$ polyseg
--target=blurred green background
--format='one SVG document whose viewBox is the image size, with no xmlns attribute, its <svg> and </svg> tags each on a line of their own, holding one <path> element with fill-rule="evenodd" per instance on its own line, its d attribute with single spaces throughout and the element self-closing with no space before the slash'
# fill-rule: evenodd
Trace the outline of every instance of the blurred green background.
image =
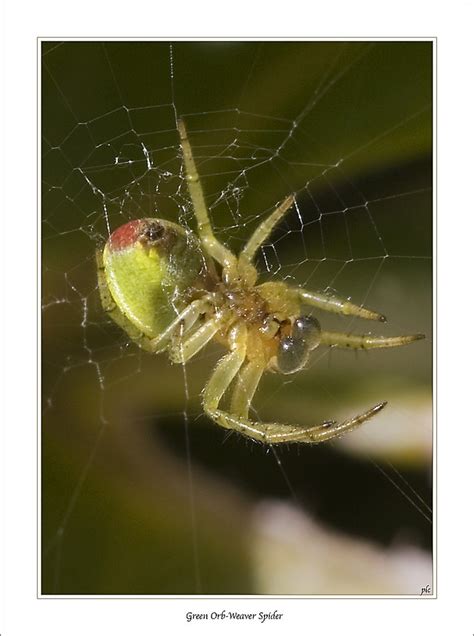
<svg viewBox="0 0 474 636">
<path fill-rule="evenodd" d="M 42 544 L 42 594 L 258 594 L 269 590 L 264 577 L 272 578 L 271 553 L 264 567 L 256 547 L 262 543 L 257 512 L 266 501 L 281 501 L 331 533 L 387 551 L 399 545 L 414 547 L 430 558 L 432 528 L 426 506 L 431 500 L 432 261 L 431 156 L 432 43 L 426 42 L 42 42 L 42 291 L 43 295 Z M 94 255 L 112 230 L 130 218 L 161 216 L 194 227 L 182 175 L 175 116 L 185 117 L 217 235 L 236 251 L 271 207 L 289 192 L 297 192 L 298 205 L 258 256 L 264 279 L 282 279 L 314 289 L 330 288 L 389 316 L 388 325 L 370 325 L 337 317 L 319 316 L 324 327 L 391 334 L 424 332 L 428 339 L 404 349 L 364 353 L 316 351 L 309 369 L 289 379 L 269 374 L 262 383 L 255 404 L 258 416 L 305 424 L 336 417 L 341 420 L 387 398 L 388 409 L 360 433 L 360 445 L 344 440 L 311 448 L 294 446 L 269 450 L 220 429 L 200 414 L 200 392 L 222 350 L 213 345 L 183 368 L 171 365 L 165 355 L 151 356 L 137 350 L 102 313 L 97 292 Z M 273 593 L 419 593 L 416 581 L 393 587 L 391 580 L 359 580 L 343 585 L 332 577 L 330 564 L 321 584 L 301 575 L 298 589 L 283 578 Z M 305 545 L 296 527 L 287 526 L 293 542 Z"/>
</svg>

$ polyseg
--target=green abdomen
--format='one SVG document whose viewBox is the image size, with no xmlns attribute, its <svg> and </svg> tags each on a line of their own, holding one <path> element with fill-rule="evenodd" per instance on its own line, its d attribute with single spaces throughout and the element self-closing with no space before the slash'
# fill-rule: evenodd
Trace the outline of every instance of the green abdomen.
<svg viewBox="0 0 474 636">
<path fill-rule="evenodd" d="M 142 333 L 151 339 L 160 335 L 186 305 L 189 301 L 194 289 L 199 289 L 206 265 L 197 238 L 176 224 L 159 220 L 160 227 L 165 229 L 158 240 L 149 240 L 140 235 L 127 245 L 117 247 L 111 237 L 104 248 L 103 259 L 106 281 L 111 295 L 120 313 Z M 155 222 L 157 220 L 143 220 L 142 223 Z"/>
</svg>

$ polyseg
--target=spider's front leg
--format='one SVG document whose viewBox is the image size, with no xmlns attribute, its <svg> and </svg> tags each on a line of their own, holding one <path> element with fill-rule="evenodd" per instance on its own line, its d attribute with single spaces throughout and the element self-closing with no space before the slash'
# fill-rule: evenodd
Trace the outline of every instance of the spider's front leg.
<svg viewBox="0 0 474 636">
<path fill-rule="evenodd" d="M 373 320 L 377 320 L 381 322 L 386 322 L 386 317 L 379 313 L 364 307 L 355 304 L 342 297 L 338 296 L 331 292 L 318 292 L 308 291 L 302 288 L 295 288 L 293 291 L 302 303 L 316 308 L 321 310 L 346 316 L 356 316 L 364 319 Z"/>
<path fill-rule="evenodd" d="M 324 331 L 321 332 L 321 338 L 320 345 L 358 349 L 388 348 L 402 346 L 413 342 L 425 338 L 425 334 L 416 334 L 404 336 L 387 337 L 383 336 L 376 336 L 369 334 L 353 334 L 340 332 Z"/>
<path fill-rule="evenodd" d="M 247 330 L 244 325 L 238 324 L 233 327 L 230 335 L 231 351 L 221 359 L 204 390 L 203 397 L 204 410 L 211 419 L 224 428 L 235 430 L 252 439 L 269 444 L 297 442 L 316 444 L 337 437 L 357 427 L 380 411 L 385 406 L 385 402 L 376 405 L 364 413 L 339 424 L 329 421 L 313 426 L 304 428 L 276 422 L 256 422 L 247 417 L 250 403 L 262 374 L 266 367 L 264 360 L 250 360 L 240 374 L 239 372 L 247 355 Z M 236 385 L 231 402 L 231 413 L 218 408 L 221 400 L 235 377 Z"/>
<path fill-rule="evenodd" d="M 392 337 L 376 336 L 369 334 L 354 334 L 342 332 L 335 332 L 322 330 L 318 344 L 356 349 L 388 348 L 401 346 L 425 338 L 424 334 L 405 335 Z M 322 310 L 347 316 L 356 316 L 360 318 L 375 320 L 386 322 L 385 316 L 364 307 L 356 305 L 343 298 L 328 292 L 310 292 L 304 289 L 297 288 L 290 290 L 302 303 Z"/>
</svg>

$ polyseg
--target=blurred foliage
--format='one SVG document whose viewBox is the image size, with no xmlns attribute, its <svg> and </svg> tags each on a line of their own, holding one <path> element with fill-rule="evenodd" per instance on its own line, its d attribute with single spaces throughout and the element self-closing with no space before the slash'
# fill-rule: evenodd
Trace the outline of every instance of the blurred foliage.
<svg viewBox="0 0 474 636">
<path fill-rule="evenodd" d="M 214 347 L 186 366 L 187 398 L 182 368 L 171 366 L 165 356 L 152 357 L 137 351 L 102 314 L 96 290 L 94 252 L 108 234 L 100 195 L 89 186 L 84 175 L 108 195 L 109 220 L 113 227 L 125 217 L 159 214 L 176 220 L 177 204 L 165 191 L 176 192 L 174 179 L 133 183 L 146 161 L 134 145 L 141 130 L 157 164 L 177 173 L 175 113 L 186 118 L 219 235 L 237 249 L 265 211 L 290 191 L 301 192 L 299 213 L 305 223 L 316 211 L 370 205 L 371 216 L 353 214 L 351 227 L 330 226 L 331 214 L 324 218 L 329 259 L 318 261 L 318 222 L 298 232 L 299 216 L 291 216 L 287 228 L 297 230 L 274 239 L 278 247 L 277 275 L 288 275 L 315 289 L 336 280 L 338 291 L 389 315 L 390 333 L 431 331 L 431 43 L 423 42 L 176 42 L 172 49 L 172 74 L 169 42 L 44 42 L 42 79 L 43 187 L 43 348 L 42 537 L 44 550 L 42 592 L 46 594 L 131 594 L 256 593 L 249 548 L 252 541 L 251 512 L 256 501 L 270 497 L 297 500 L 297 505 L 344 531 L 388 545 L 404 539 L 429 549 L 432 527 L 372 464 L 338 452 L 337 444 L 279 449 L 284 474 L 271 453 L 236 436 L 231 437 L 199 415 L 199 393 L 220 352 Z M 431 396 L 431 347 L 429 338 L 415 347 L 354 357 L 344 352 L 317 355 L 311 368 L 290 382 L 277 376 L 265 378 L 257 403 L 259 413 L 302 423 L 356 412 L 358 407 L 386 399 L 402 414 L 404 396 L 417 396 L 429 409 Z M 215 161 L 212 150 L 236 139 L 240 148 L 257 148 L 263 158 L 287 139 L 276 159 L 248 173 L 243 185 L 245 218 L 237 225 L 230 205 L 221 205 L 218 195 L 237 169 Z M 414 489 L 429 502 L 429 457 L 403 474 Z M 324 326 L 345 329 L 343 319 L 324 316 Z M 366 220 L 372 218 L 383 238 L 383 247 Z M 355 330 L 368 329 L 359 323 L 349 324 Z M 387 326 L 369 327 L 387 334 Z M 124 166 L 113 164 L 118 155 Z"/>
</svg>

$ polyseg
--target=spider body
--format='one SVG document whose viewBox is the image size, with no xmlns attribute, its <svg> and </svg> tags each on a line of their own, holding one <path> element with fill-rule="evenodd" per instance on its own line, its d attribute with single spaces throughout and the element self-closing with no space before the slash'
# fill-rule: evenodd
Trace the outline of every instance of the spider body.
<svg viewBox="0 0 474 636">
<path fill-rule="evenodd" d="M 221 282 L 217 287 L 217 309 L 230 317 L 225 323 L 225 327 L 218 337 L 224 346 L 228 346 L 228 330 L 240 322 L 245 323 L 247 331 L 247 360 L 261 360 L 266 369 L 276 370 L 276 358 L 283 338 L 290 335 L 291 329 L 292 316 L 297 316 L 299 311 L 299 304 L 295 298 L 290 298 L 286 286 L 272 283 L 264 283 L 258 286 L 247 286 L 241 282 L 237 285 L 229 285 Z"/>
<path fill-rule="evenodd" d="M 114 320 L 118 316 L 128 321 L 133 331 L 133 339 L 150 340 L 160 335 L 176 317 L 176 312 L 182 309 L 192 298 L 192 291 L 204 287 L 209 267 L 199 247 L 199 241 L 191 232 L 187 232 L 180 226 L 171 222 L 157 219 L 142 219 L 132 221 L 120 227 L 112 233 L 106 244 L 101 258 L 105 287 L 102 291 L 110 294 L 113 304 L 109 303 L 107 309 L 111 310 Z M 113 311 L 119 307 L 120 315 Z"/>
<path fill-rule="evenodd" d="M 269 371 L 291 374 L 305 368 L 313 349 L 321 345 L 357 348 L 375 348 L 400 346 L 425 337 L 421 334 L 391 337 L 349 334 L 322 330 L 318 320 L 309 313 L 306 307 L 374 320 L 386 321 L 383 315 L 326 292 L 312 292 L 280 282 L 258 283 L 258 272 L 253 263 L 256 252 L 295 201 L 293 196 L 287 197 L 256 229 L 237 257 L 214 236 L 184 123 L 179 121 L 178 126 L 189 191 L 197 223 L 197 234 L 174 223 L 160 219 L 143 219 L 130 221 L 113 232 L 102 251 L 97 251 L 98 276 L 102 305 L 118 325 L 143 349 L 155 353 L 166 350 L 173 362 L 185 363 L 213 339 L 224 345 L 229 351 L 218 363 L 203 392 L 203 407 L 210 418 L 223 427 L 236 430 L 255 440 L 270 443 L 296 442 L 317 443 L 336 437 L 358 426 L 381 410 L 387 403 L 381 402 L 365 412 L 339 424 L 326 421 L 307 428 L 275 422 L 263 423 L 249 419 L 250 404 L 263 373 Z M 220 409 L 220 402 L 232 383 L 234 383 L 229 410 Z"/>
</svg>

